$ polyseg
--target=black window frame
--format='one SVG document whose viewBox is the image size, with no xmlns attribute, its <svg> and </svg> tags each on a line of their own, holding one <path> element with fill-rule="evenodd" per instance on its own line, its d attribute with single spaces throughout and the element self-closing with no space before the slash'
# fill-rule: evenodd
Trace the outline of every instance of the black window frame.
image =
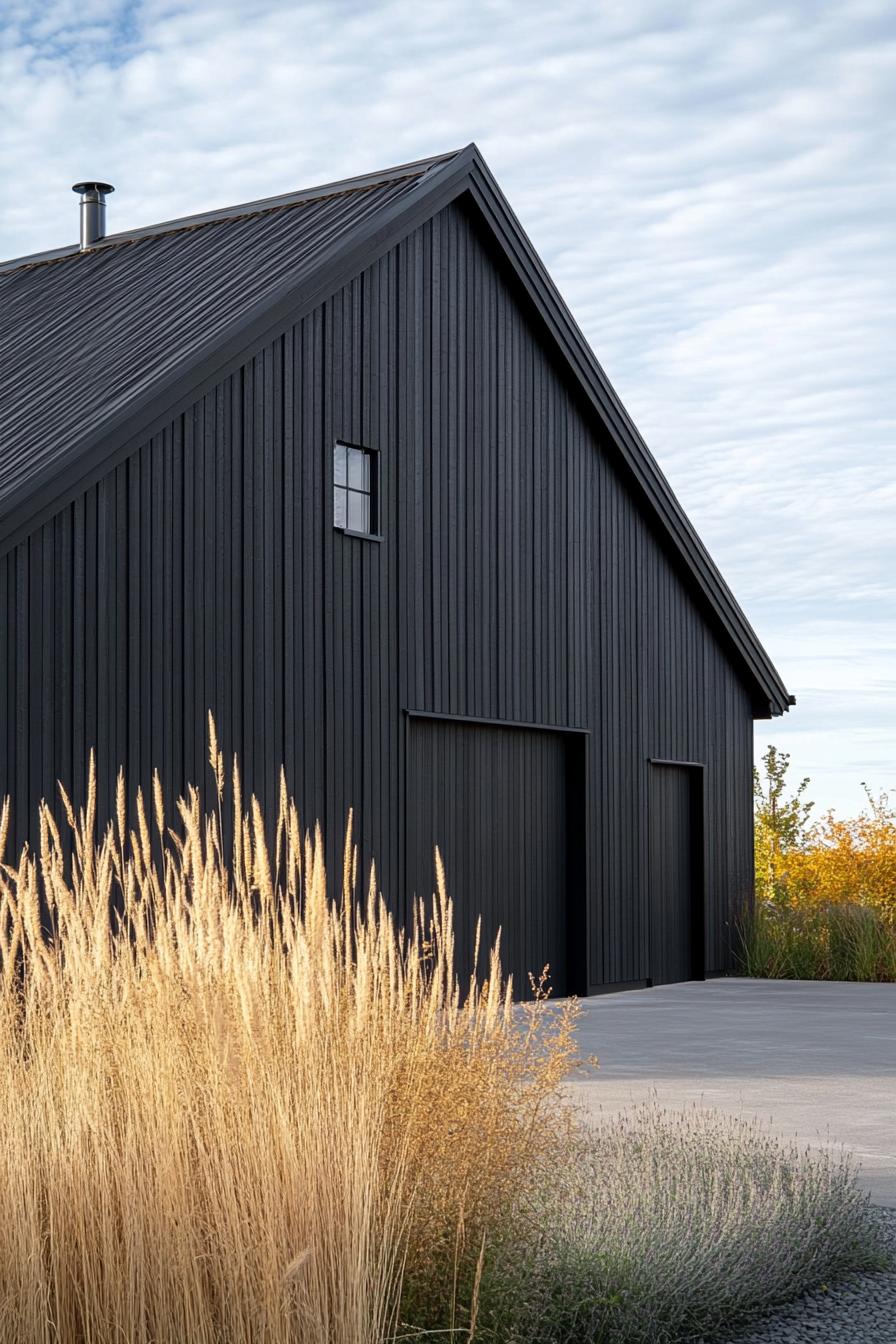
<svg viewBox="0 0 896 1344">
<path fill-rule="evenodd" d="M 333 527 L 345 536 L 374 541 L 382 540 L 380 509 L 379 470 L 379 449 L 366 445 L 353 443 L 343 439 L 336 439 L 333 444 L 331 464 L 332 476 L 332 493 Z M 369 530 L 362 530 L 348 526 L 350 498 L 353 494 L 367 501 Z M 369 489 L 350 484 L 351 461 L 349 454 L 361 455 L 367 463 Z M 340 448 L 346 451 L 345 479 L 341 481 L 337 480 L 336 457 Z M 339 491 L 345 494 L 345 524 L 338 523 L 336 515 L 336 498 Z"/>
</svg>

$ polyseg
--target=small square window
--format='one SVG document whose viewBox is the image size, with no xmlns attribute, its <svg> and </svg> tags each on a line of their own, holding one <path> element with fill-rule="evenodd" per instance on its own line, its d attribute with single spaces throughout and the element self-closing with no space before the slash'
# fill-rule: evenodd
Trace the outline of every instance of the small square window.
<svg viewBox="0 0 896 1344">
<path fill-rule="evenodd" d="M 368 449 L 337 443 L 334 447 L 334 502 L 333 513 L 334 527 L 351 533 L 373 536 L 377 533 L 377 454 Z"/>
</svg>

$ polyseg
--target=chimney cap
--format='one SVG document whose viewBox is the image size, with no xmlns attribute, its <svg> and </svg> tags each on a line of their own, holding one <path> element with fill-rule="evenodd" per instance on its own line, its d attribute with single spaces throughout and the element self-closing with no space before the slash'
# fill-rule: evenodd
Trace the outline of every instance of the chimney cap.
<svg viewBox="0 0 896 1344">
<path fill-rule="evenodd" d="M 85 181 L 74 184 L 72 190 L 80 195 L 80 246 L 82 251 L 88 250 L 102 241 L 105 236 L 106 195 L 115 189 L 110 184 L 93 181 Z"/>
</svg>

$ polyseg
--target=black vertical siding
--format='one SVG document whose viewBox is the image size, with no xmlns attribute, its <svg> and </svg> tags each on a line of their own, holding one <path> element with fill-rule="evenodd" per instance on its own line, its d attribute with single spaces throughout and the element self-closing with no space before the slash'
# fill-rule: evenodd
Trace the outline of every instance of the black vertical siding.
<svg viewBox="0 0 896 1344">
<path fill-rule="evenodd" d="M 700 761 L 705 767 L 707 971 L 727 969 L 729 910 L 751 888 L 752 703 L 722 644 L 617 472 L 612 446 L 597 436 L 465 211 L 452 205 L 315 311 L 264 347 L 0 561 L 0 609 L 5 637 L 0 653 L 0 792 L 14 796 L 14 844 L 34 835 L 34 806 L 62 778 L 78 791 L 89 747 L 97 748 L 103 808 L 110 807 L 115 770 L 124 762 L 131 790 L 158 766 L 169 795 L 205 775 L 205 711 L 214 710 L 225 747 L 241 756 L 247 786 L 273 809 L 281 760 L 308 824 L 320 817 L 336 862 L 347 809 L 353 807 L 364 864 L 375 855 L 383 886 L 398 905 L 408 887 L 405 710 L 588 729 L 584 816 L 590 986 L 644 980 L 648 973 L 648 759 Z M 381 542 L 345 537 L 331 528 L 332 444 L 337 437 L 379 450 Z"/>
</svg>

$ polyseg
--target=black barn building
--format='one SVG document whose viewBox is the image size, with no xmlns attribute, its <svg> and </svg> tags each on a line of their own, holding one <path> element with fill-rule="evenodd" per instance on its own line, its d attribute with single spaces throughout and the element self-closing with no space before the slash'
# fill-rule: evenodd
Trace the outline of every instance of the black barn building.
<svg viewBox="0 0 896 1344">
<path fill-rule="evenodd" d="M 375 855 L 383 891 L 401 914 L 411 893 L 432 891 L 432 843 L 441 843 L 465 941 L 477 912 L 504 929 L 505 958 L 519 980 L 550 962 L 555 992 L 620 988 L 724 973 L 731 968 L 730 914 L 752 889 L 752 722 L 787 710 L 786 688 L 694 531 L 475 148 L 302 192 L 106 237 L 101 191 L 84 186 L 82 243 L 0 267 L 0 793 L 14 799 L 12 849 L 34 836 L 37 800 L 83 780 L 89 749 L 96 747 L 102 806 L 110 814 L 116 769 L 123 762 L 131 794 L 158 766 L 167 794 L 206 777 L 206 710 L 214 711 L 224 749 L 238 752 L 247 784 L 273 812 L 281 760 L 306 821 L 321 820 L 335 857 L 351 805 L 363 862 Z"/>
</svg>

